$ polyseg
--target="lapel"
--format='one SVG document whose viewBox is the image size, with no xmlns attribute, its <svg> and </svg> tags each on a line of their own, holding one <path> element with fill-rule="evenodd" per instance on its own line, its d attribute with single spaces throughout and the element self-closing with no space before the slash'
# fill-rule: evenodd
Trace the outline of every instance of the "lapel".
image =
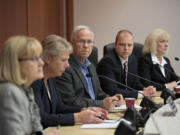
<svg viewBox="0 0 180 135">
<path fill-rule="evenodd" d="M 91 79 L 94 91 L 95 97 L 96 100 L 97 98 L 97 96 L 99 91 L 96 90 L 98 85 L 97 82 L 97 80 L 98 76 L 94 73 L 96 73 L 96 69 L 95 71 L 92 64 L 88 66 L 90 67 L 88 68 L 89 72 L 92 76 Z M 89 93 L 89 92 L 88 91 L 88 93 Z"/>
<path fill-rule="evenodd" d="M 123 67 L 121 62 L 116 52 L 115 51 L 114 49 L 113 51 L 113 55 L 111 56 L 115 57 L 111 59 L 115 62 L 112 63 L 116 64 L 114 66 L 115 68 L 114 69 L 117 74 L 118 74 L 119 80 L 124 81 L 125 79 L 125 75 Z M 129 61 L 128 64 L 129 66 Z"/>
<path fill-rule="evenodd" d="M 70 57 L 69 62 L 72 68 L 80 79 L 80 80 L 82 83 L 85 89 L 86 93 L 88 93 L 89 97 L 90 95 L 89 94 L 88 87 L 87 83 L 81 70 L 79 65 L 76 61 L 73 55 L 71 53 Z"/>
<path fill-rule="evenodd" d="M 159 78 L 164 78 L 162 79 L 166 80 L 166 76 L 165 78 L 164 75 L 162 73 L 158 64 L 153 64 L 153 62 L 150 54 L 149 56 L 153 65 L 155 69 L 155 71 L 157 71 L 160 75 L 161 77 Z M 167 75 L 167 71 L 165 69 L 165 75 Z"/>
<path fill-rule="evenodd" d="M 54 86 L 56 85 L 53 84 L 53 80 L 50 78 L 49 80 L 48 78 L 49 92 L 51 97 L 51 101 L 48 97 L 49 101 L 50 100 L 52 112 L 55 112 L 56 108 L 56 102 L 55 99 L 57 98 L 53 98 L 57 96 L 55 94 L 57 93 L 53 92 L 56 90 Z M 46 93 L 47 93 L 47 92 L 46 91 Z"/>
</svg>

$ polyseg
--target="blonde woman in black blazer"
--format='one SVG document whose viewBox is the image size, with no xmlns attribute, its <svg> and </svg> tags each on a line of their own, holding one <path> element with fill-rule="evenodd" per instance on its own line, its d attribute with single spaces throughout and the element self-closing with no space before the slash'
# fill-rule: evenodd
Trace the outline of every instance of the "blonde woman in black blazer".
<svg viewBox="0 0 180 135">
<path fill-rule="evenodd" d="M 173 89 L 177 86 L 177 82 L 179 79 L 179 78 L 174 71 L 172 67 L 168 58 L 164 56 L 167 54 L 168 49 L 168 45 L 169 35 L 165 30 L 161 29 L 155 29 L 149 34 L 145 41 L 144 47 L 143 50 L 144 55 L 143 57 L 139 59 L 139 64 L 138 62 L 139 68 L 138 67 L 139 71 L 140 76 L 141 76 L 155 82 L 160 84 L 161 85 L 157 85 L 144 80 L 141 80 L 142 82 L 145 86 L 152 85 L 156 87 L 158 89 L 156 90 L 161 90 L 164 88 Z"/>
</svg>

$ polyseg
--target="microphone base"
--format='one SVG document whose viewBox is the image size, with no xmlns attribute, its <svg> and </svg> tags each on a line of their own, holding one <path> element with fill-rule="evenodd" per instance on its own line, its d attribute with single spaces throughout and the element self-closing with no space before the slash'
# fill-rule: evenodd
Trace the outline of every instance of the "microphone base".
<svg viewBox="0 0 180 135">
<path fill-rule="evenodd" d="M 126 123 L 122 121 L 121 123 L 120 121 L 120 123 L 115 131 L 115 135 L 136 135 L 136 131 L 135 127 L 132 126 L 127 124 Z"/>
</svg>

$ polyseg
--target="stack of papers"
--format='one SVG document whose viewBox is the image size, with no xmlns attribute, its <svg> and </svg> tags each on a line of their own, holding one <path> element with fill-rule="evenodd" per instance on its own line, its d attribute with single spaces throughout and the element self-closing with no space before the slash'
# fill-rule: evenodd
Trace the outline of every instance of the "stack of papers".
<svg viewBox="0 0 180 135">
<path fill-rule="evenodd" d="M 116 107 L 112 109 L 109 110 L 126 110 L 127 109 L 126 105 L 121 105 L 120 107 Z M 138 105 L 134 104 L 136 105 L 134 105 L 135 109 L 141 109 L 142 107 Z"/>
<path fill-rule="evenodd" d="M 122 118 L 122 119 L 108 120 L 104 120 L 104 122 L 103 123 L 95 124 L 84 124 L 80 127 L 83 128 L 117 128 L 120 122 L 124 121 L 125 122 L 130 125 L 131 123 L 131 122 Z"/>
</svg>

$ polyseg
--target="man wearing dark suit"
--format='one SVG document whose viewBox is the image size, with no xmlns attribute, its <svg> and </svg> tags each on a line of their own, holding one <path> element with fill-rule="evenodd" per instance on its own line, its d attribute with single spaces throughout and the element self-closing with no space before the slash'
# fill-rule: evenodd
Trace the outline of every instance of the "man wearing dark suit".
<svg viewBox="0 0 180 135">
<path fill-rule="evenodd" d="M 156 95 L 156 89 L 151 86 L 144 88 L 144 87 L 140 82 L 138 78 L 127 73 L 129 72 L 135 74 L 137 74 L 137 64 L 135 56 L 132 53 L 134 41 L 133 35 L 130 31 L 126 30 L 121 30 L 123 31 L 119 31 L 116 37 L 115 46 L 114 50 L 102 58 L 102 59 L 98 65 L 97 71 L 99 75 L 104 75 L 125 85 L 133 88 L 137 90 L 143 90 L 142 93 L 147 96 L 152 97 Z M 131 91 L 129 90 L 125 87 L 115 83 L 103 77 L 100 77 L 100 82 L 102 87 L 104 91 L 111 95 L 118 94 L 116 93 L 120 93 L 122 94 L 124 98 L 131 97 L 135 98 L 142 97 L 142 95 L 135 91 Z"/>
<path fill-rule="evenodd" d="M 94 65 L 90 63 L 91 62 L 87 59 L 91 53 L 93 46 L 94 39 L 94 35 L 92 31 L 86 26 L 77 26 L 73 32 L 72 35 L 72 40 L 73 52 L 70 56 L 69 62 L 70 66 L 65 72 L 62 76 L 57 78 L 57 87 L 62 90 L 60 90 L 61 96 L 65 104 L 83 107 L 94 106 L 103 107 L 107 109 L 112 108 L 116 106 L 120 106 L 122 101 L 122 95 L 118 94 L 112 97 L 109 97 L 106 93 L 102 91 Z"/>
</svg>

